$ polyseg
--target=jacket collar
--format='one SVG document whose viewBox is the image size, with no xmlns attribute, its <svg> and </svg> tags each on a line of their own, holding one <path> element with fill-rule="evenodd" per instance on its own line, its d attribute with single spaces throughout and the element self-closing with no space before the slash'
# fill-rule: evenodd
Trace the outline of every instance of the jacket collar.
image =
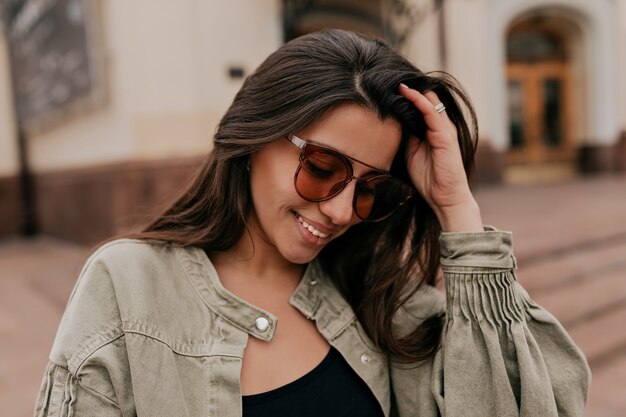
<svg viewBox="0 0 626 417">
<path fill-rule="evenodd" d="M 245 301 L 226 289 L 220 281 L 216 270 L 210 259 L 201 248 L 193 247 L 180 248 L 177 252 L 189 280 L 206 306 L 219 316 L 231 323 L 238 328 L 259 339 L 266 341 L 272 340 L 279 319 L 272 314 Z M 315 320 L 318 328 L 326 339 L 330 340 L 354 319 L 354 314 L 350 306 L 343 298 L 330 279 L 323 272 L 317 261 L 308 264 L 301 280 L 289 300 L 290 304 L 296 308 L 309 319 Z M 264 318 L 268 323 L 267 328 L 262 330 L 255 325 L 259 318 Z"/>
<path fill-rule="evenodd" d="M 323 271 L 318 262 L 315 260 L 308 264 L 307 268 L 298 286 L 290 298 L 290 304 L 296 308 L 304 315 L 308 318 L 315 320 L 318 329 L 327 340 L 331 340 L 355 318 L 352 308 L 345 300 L 329 277 Z"/>
</svg>

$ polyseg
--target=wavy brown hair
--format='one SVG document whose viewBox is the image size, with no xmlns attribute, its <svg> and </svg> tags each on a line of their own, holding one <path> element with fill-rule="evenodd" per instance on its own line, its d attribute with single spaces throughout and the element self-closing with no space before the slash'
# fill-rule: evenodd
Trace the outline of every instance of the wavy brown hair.
<svg viewBox="0 0 626 417">
<path fill-rule="evenodd" d="M 357 104 L 376 113 L 380 119 L 396 118 L 402 126 L 401 146 L 390 169 L 393 175 L 411 184 L 403 155 L 409 136 L 424 137 L 425 125 L 422 114 L 396 91 L 401 82 L 421 91 L 433 90 L 446 106 L 447 114 L 456 127 L 466 173 L 469 177 L 475 151 L 477 134 L 474 111 L 467 97 L 452 77 L 442 73 L 423 73 L 381 40 L 342 30 L 327 30 L 306 35 L 288 42 L 267 58 L 246 80 L 219 124 L 208 160 L 183 195 L 141 232 L 131 237 L 185 246 L 196 246 L 208 251 L 226 251 L 243 237 L 252 203 L 246 168 L 251 155 L 267 145 L 314 123 L 330 110 L 344 103 Z M 428 318 L 407 335 L 399 336 L 390 331 L 393 314 L 421 285 L 435 285 L 440 255 L 438 238 L 441 230 L 435 214 L 423 198 L 418 195 L 385 220 L 377 223 L 360 223 L 327 245 L 318 256 L 318 260 L 353 308 L 363 328 L 378 349 L 401 361 L 414 362 L 432 357 L 439 347 L 443 318 L 439 315 Z M 471 120 L 467 124 L 464 111 Z"/>
</svg>

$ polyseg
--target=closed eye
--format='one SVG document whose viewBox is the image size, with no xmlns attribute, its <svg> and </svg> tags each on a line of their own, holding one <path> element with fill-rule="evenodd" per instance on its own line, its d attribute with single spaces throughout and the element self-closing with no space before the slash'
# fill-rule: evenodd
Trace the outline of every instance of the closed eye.
<svg viewBox="0 0 626 417">
<path fill-rule="evenodd" d="M 333 176 L 333 171 L 324 168 L 315 164 L 311 160 L 307 159 L 304 163 L 303 166 L 310 174 L 321 179 L 327 179 Z"/>
</svg>

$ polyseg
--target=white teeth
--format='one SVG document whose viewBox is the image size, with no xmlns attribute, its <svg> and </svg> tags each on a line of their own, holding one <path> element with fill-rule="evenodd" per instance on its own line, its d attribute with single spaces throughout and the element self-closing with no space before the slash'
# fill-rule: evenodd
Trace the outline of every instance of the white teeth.
<svg viewBox="0 0 626 417">
<path fill-rule="evenodd" d="M 331 235 L 322 232 L 318 230 L 304 221 L 300 216 L 296 214 L 296 216 L 303 226 L 306 229 L 315 236 L 317 237 L 326 238 L 330 236 Z"/>
</svg>

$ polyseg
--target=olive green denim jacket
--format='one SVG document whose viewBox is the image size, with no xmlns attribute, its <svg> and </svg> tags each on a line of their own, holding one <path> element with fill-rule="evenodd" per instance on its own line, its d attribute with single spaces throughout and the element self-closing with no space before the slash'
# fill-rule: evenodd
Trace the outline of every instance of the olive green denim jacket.
<svg viewBox="0 0 626 417">
<path fill-rule="evenodd" d="M 116 240 L 101 247 L 88 260 L 70 298 L 55 340 L 36 405 L 35 416 L 209 416 L 230 417 L 241 416 L 240 369 L 248 337 L 270 341 L 279 322 L 278 318 L 236 297 L 222 286 L 208 257 L 202 249 L 154 245 L 132 240 Z M 311 262 L 289 302 L 304 315 L 314 321 L 321 334 L 337 349 L 373 392 L 386 416 L 454 417 L 529 416 L 582 416 L 591 374 L 582 354 L 558 322 L 530 299 L 516 280 L 510 233 L 490 229 L 476 233 L 443 233 L 440 238 L 446 297 L 433 287 L 422 287 L 399 311 L 394 321 L 397 333 L 409 332 L 434 313 L 447 312 L 442 346 L 434 358 L 417 366 L 398 365 L 373 348 L 351 309 L 315 262 Z M 268 327 L 254 325 L 261 316 L 269 322 Z"/>
</svg>

